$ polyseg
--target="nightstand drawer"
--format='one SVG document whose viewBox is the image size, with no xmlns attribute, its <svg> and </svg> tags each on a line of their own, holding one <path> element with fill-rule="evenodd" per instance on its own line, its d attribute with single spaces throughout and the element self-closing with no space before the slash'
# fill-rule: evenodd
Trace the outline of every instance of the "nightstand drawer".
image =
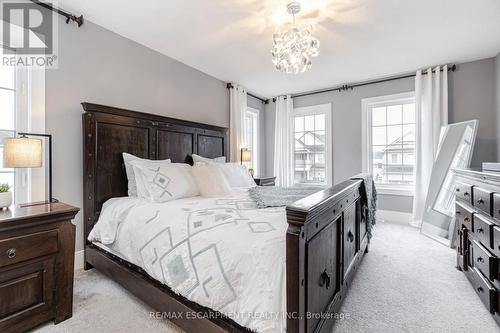
<svg viewBox="0 0 500 333">
<path fill-rule="evenodd" d="M 463 226 L 470 231 L 474 230 L 473 229 L 473 225 L 472 224 L 474 211 L 465 205 L 457 201 L 456 206 L 456 217 L 459 228 Z"/>
<path fill-rule="evenodd" d="M 45 231 L 12 238 L 0 240 L 0 268 L 6 266 L 10 265 L 31 259 L 58 252 L 58 230 L 52 230 L 50 231 Z"/>
<path fill-rule="evenodd" d="M 489 191 L 479 187 L 474 187 L 473 190 L 473 206 L 489 215 L 491 215 L 492 209 L 492 197 L 493 193 Z"/>
<path fill-rule="evenodd" d="M 44 321 L 48 320 L 54 317 L 53 311 L 54 303 L 54 256 L 25 265 L 16 265 L 15 268 L 8 268 L 0 269 L 0 332 L 21 332 L 33 326 L 30 319 L 34 316 Z"/>
<path fill-rule="evenodd" d="M 478 270 L 482 272 L 485 277 L 492 281 L 496 278 L 497 264 L 496 257 L 489 253 L 489 251 L 475 241 L 473 241 L 473 264 Z"/>
</svg>

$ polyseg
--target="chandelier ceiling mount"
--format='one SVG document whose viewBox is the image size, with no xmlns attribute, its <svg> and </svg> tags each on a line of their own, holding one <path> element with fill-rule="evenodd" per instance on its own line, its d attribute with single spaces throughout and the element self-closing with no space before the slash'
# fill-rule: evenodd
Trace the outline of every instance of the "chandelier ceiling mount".
<svg viewBox="0 0 500 333">
<path fill-rule="evenodd" d="M 319 55 L 319 40 L 311 35 L 312 31 L 312 26 L 304 23 L 300 24 L 296 24 L 295 19 L 295 15 L 299 13 L 301 9 L 300 3 L 296 1 L 292 1 L 287 6 L 287 12 L 294 17 L 292 23 L 278 29 L 273 35 L 272 61 L 277 69 L 282 72 L 295 74 L 302 73 L 310 69 L 312 65 L 311 58 Z"/>
</svg>

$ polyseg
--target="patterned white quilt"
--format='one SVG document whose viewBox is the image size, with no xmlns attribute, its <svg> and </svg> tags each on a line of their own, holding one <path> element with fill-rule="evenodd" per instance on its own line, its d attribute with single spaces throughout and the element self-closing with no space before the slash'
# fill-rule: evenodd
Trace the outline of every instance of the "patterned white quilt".
<svg viewBox="0 0 500 333">
<path fill-rule="evenodd" d="M 89 241 L 100 242 L 119 254 L 122 258 L 142 268 L 151 276 L 170 287 L 174 291 L 199 304 L 221 312 L 243 326 L 259 332 L 285 332 L 285 321 L 284 313 L 286 306 L 285 295 L 285 239 L 287 226 L 284 208 L 257 209 L 245 189 L 230 197 L 214 198 L 193 197 L 164 203 L 149 203 L 135 198 L 114 198 L 104 204 L 99 220 L 89 235 Z"/>
</svg>

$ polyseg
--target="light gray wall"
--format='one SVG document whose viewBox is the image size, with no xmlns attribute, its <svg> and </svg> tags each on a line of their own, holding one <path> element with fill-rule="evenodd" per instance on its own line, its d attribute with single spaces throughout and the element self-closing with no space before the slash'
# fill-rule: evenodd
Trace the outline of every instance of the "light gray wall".
<svg viewBox="0 0 500 333">
<path fill-rule="evenodd" d="M 361 101 L 365 98 L 408 92 L 414 90 L 414 79 L 403 79 L 374 85 L 369 85 L 357 88 L 353 90 L 339 93 L 333 92 L 313 95 L 294 99 L 294 107 L 302 107 L 320 104 L 332 103 L 332 125 L 333 145 L 332 149 L 333 163 L 333 178 L 334 184 L 341 182 L 362 171 L 362 136 Z M 412 204 L 412 197 L 399 197 L 397 201 L 391 196 L 379 195 L 379 209 L 383 209 L 400 210 L 407 209 L 411 210 Z"/>
<path fill-rule="evenodd" d="M 489 58 L 487 59 L 465 63 L 458 65 L 458 70 L 450 75 L 449 84 L 449 122 L 454 123 L 474 119 L 479 119 L 479 125 L 471 167 L 481 167 L 482 162 L 497 161 L 497 148 L 498 134 L 495 89 L 495 58 Z"/>
<path fill-rule="evenodd" d="M 228 92 L 223 82 L 102 28 L 88 21 L 80 28 L 66 24 L 61 20 L 59 24 L 59 69 L 46 71 L 46 130 L 53 135 L 53 146 L 54 196 L 62 201 L 82 208 L 82 145 L 81 102 L 92 102 L 178 118 L 227 127 L 229 123 L 229 111 Z M 77 251 L 83 248 L 82 212 L 75 219 L 77 226 Z"/>
<path fill-rule="evenodd" d="M 356 88 L 352 91 L 323 93 L 294 99 L 294 107 L 301 107 L 328 103 L 332 103 L 333 167 L 333 175 L 334 183 L 339 183 L 362 170 L 361 113 L 361 100 L 366 98 L 400 93 L 414 90 L 414 78 L 409 78 Z M 497 142 L 500 138 L 497 122 L 495 94 L 495 68 L 495 58 L 491 58 L 482 60 L 460 64 L 457 71 L 449 74 L 449 112 L 450 122 L 456 122 L 479 118 L 480 125 L 473 160 L 473 166 L 479 166 L 484 160 L 497 160 Z M 379 209 L 406 212 L 411 212 L 413 198 L 408 196 L 379 195 Z M 267 145 L 272 150 L 274 139 L 274 104 L 270 104 L 266 109 L 266 139 Z M 266 165 L 268 173 L 273 171 L 272 151 L 268 151 Z"/>
<path fill-rule="evenodd" d="M 261 176 L 266 174 L 266 146 L 265 135 L 266 131 L 265 110 L 265 106 L 266 106 L 263 102 L 258 99 L 248 95 L 247 101 L 247 105 L 252 108 L 259 110 L 259 136 L 258 141 L 260 150 L 259 153 L 259 164 L 256 176 L 261 175 Z"/>
</svg>

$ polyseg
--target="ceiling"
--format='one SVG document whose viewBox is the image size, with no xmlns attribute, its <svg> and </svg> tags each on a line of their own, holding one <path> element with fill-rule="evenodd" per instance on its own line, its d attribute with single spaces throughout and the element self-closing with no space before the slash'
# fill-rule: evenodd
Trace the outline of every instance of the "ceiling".
<svg viewBox="0 0 500 333">
<path fill-rule="evenodd" d="M 500 0 L 301 0 L 303 12 L 296 18 L 300 21 L 308 21 L 314 25 L 314 36 L 321 41 L 320 56 L 313 59 L 313 65 L 310 71 L 299 75 L 285 74 L 277 71 L 271 61 L 272 34 L 278 26 L 287 20 L 285 0 L 148 0 L 134 1 L 112 0 L 59 0 L 60 6 L 112 31 L 160 52 L 223 81 L 240 83 L 253 92 L 263 97 L 272 97 L 280 94 L 301 92 L 331 87 L 337 85 L 413 71 L 419 68 L 446 63 L 457 63 L 495 56 L 500 50 Z"/>
</svg>

